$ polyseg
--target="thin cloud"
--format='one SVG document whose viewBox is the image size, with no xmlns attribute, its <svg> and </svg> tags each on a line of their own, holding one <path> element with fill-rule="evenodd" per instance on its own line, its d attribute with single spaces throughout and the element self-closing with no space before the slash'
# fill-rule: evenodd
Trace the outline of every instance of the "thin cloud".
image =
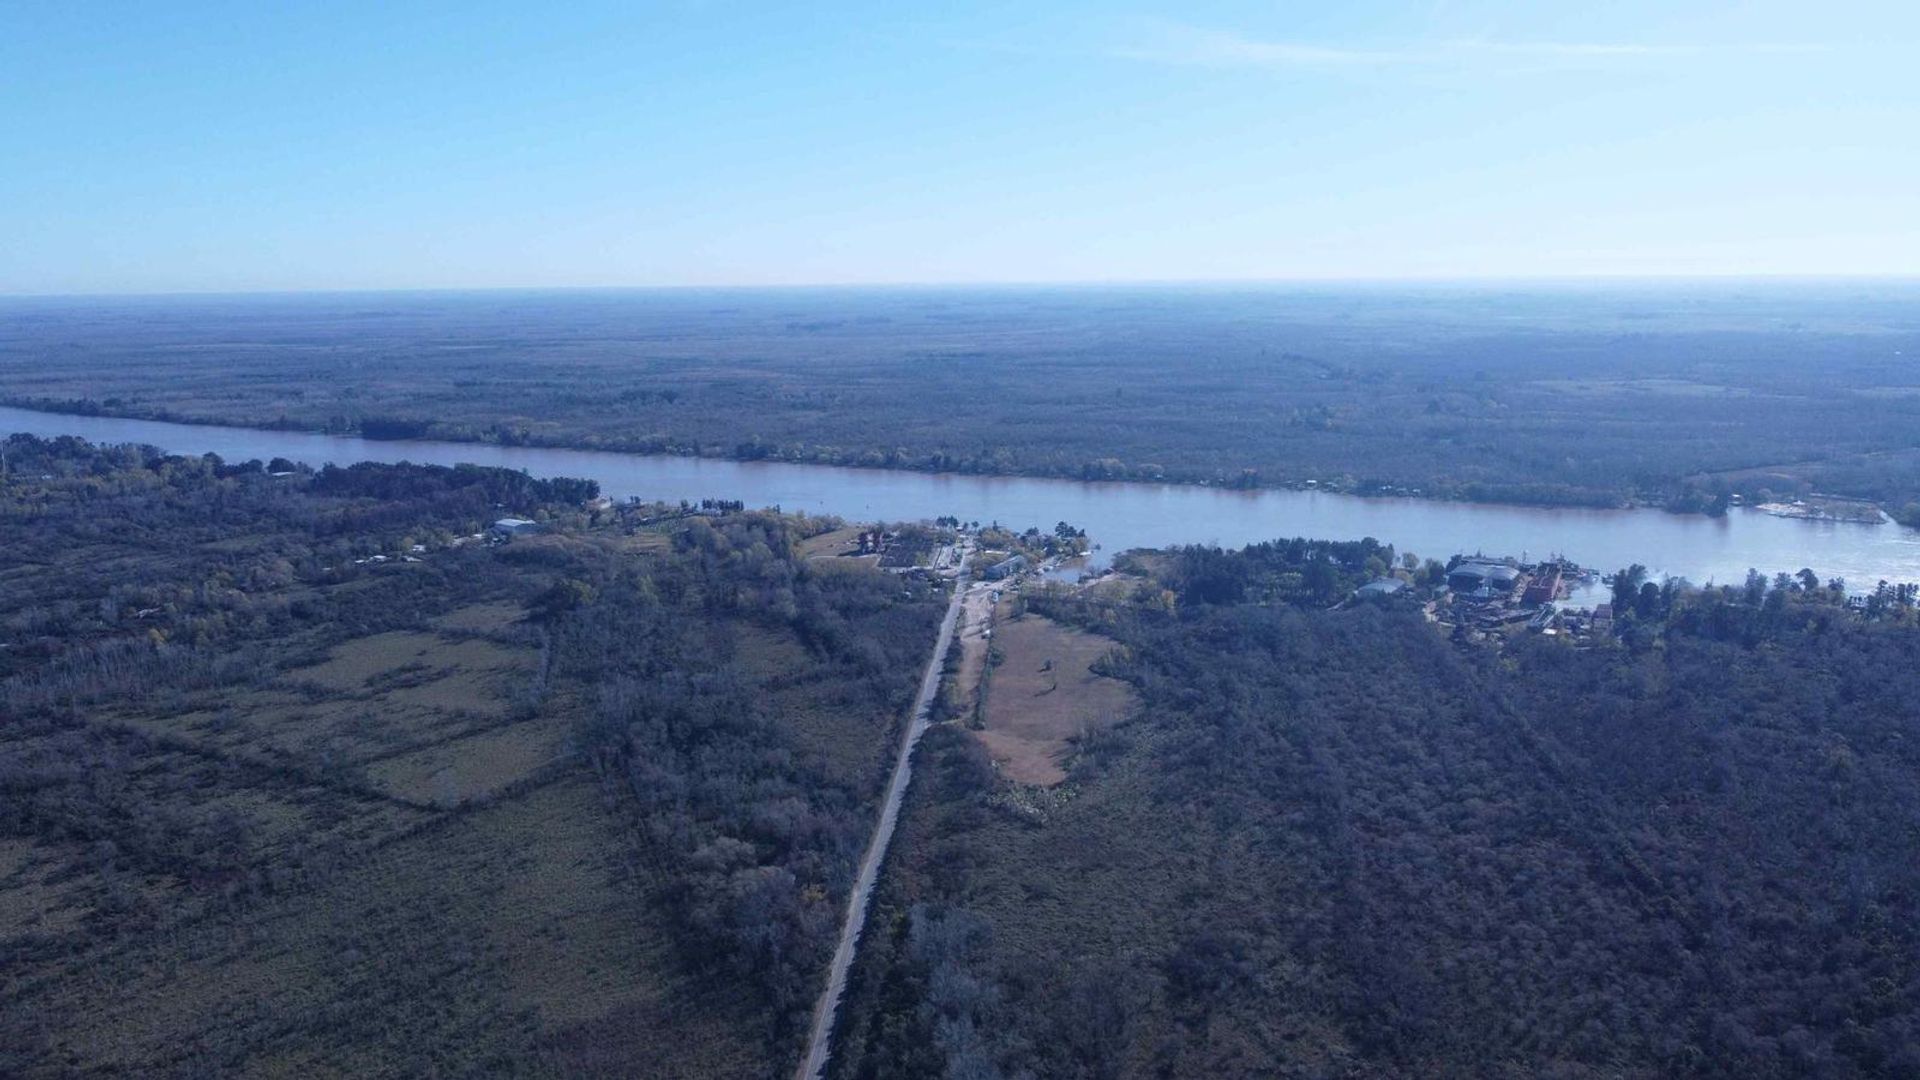
<svg viewBox="0 0 1920 1080">
<path fill-rule="evenodd" d="M 1155 20 L 1139 26 L 1132 38 L 1109 49 L 1110 55 L 1125 59 L 1174 65 L 1228 67 L 1325 68 L 1463 65 L 1500 58 L 1537 61 L 1631 59 L 1694 57 L 1716 54 L 1785 54 L 1823 51 L 1821 46 L 1782 44 L 1659 44 L 1462 39 L 1386 47 L 1352 47 L 1260 39 L 1235 32 Z"/>
</svg>

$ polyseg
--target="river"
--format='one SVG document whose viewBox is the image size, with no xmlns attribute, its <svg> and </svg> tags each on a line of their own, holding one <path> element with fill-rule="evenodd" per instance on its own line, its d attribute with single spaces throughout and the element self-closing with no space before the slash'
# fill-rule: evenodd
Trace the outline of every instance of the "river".
<svg viewBox="0 0 1920 1080">
<path fill-rule="evenodd" d="M 1279 537 L 1372 538 L 1442 561 L 1457 552 L 1538 557 L 1556 553 L 1603 571 L 1641 562 L 1657 576 L 1680 576 L 1696 583 L 1742 581 L 1750 567 L 1770 574 L 1810 567 L 1824 578 L 1843 577 L 1854 591 L 1871 589 L 1877 581 L 1920 581 L 1920 532 L 1898 526 L 1804 521 L 1741 508 L 1720 519 L 1651 510 L 1546 509 L 1286 490 L 1234 491 L 1196 486 L 972 476 L 428 441 L 390 442 L 319 434 L 53 414 L 0 407 L 0 434 L 19 431 L 45 436 L 69 434 L 107 443 L 144 442 L 174 453 L 216 453 L 230 461 L 279 457 L 314 465 L 369 461 L 505 466 L 537 475 L 593 478 L 610 497 L 673 500 L 715 497 L 857 520 L 919 520 L 949 514 L 964 520 L 1049 528 L 1062 519 L 1086 530 L 1106 555 L 1130 548 L 1204 542 L 1232 546 Z"/>
</svg>

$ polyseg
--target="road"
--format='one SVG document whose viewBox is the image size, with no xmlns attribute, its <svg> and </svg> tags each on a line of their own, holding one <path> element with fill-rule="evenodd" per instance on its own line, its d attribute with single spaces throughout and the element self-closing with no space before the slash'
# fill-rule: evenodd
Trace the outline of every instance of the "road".
<svg viewBox="0 0 1920 1080">
<path fill-rule="evenodd" d="M 881 813 L 850 894 L 842 932 L 830 966 L 828 980 L 815 1007 L 806 1055 L 796 1074 L 797 1080 L 821 1080 L 831 1052 L 831 1037 L 838 1008 L 867 914 L 871 893 L 895 828 L 911 775 L 911 755 L 928 725 L 930 707 L 940 684 L 943 661 L 953 639 L 955 626 L 968 586 L 964 568 L 953 582 L 953 597 L 944 616 L 904 733 Z"/>
<path fill-rule="evenodd" d="M 962 622 L 956 631 L 956 640 L 960 653 L 956 681 L 960 698 L 958 705 L 964 712 L 972 709 L 977 698 L 990 646 L 993 621 L 994 594 L 998 588 L 998 583 L 976 583 L 968 589 L 962 604 Z"/>
</svg>

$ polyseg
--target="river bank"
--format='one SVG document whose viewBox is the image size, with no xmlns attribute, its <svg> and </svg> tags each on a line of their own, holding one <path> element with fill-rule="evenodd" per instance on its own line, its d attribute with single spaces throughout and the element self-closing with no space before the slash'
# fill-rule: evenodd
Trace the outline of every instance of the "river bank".
<svg viewBox="0 0 1920 1080">
<path fill-rule="evenodd" d="M 498 447 L 580 451 L 944 475 L 1097 482 L 1168 484 L 1228 490 L 1315 491 L 1371 497 L 1401 497 L 1522 508 L 1628 509 L 1653 508 L 1690 515 L 1700 510 L 1668 508 L 1663 500 L 1633 492 L 1584 489 L 1557 491 L 1549 498 L 1538 487 L 1517 481 L 1501 484 L 1483 482 L 1439 489 L 1410 484 L 1360 480 L 1342 475 L 1263 480 L 1254 469 L 1229 467 L 1207 471 L 1134 466 L 1109 458 L 1074 468 L 1004 468 L 954 467 L 941 457 L 877 451 L 810 453 L 761 444 L 707 445 L 659 437 L 626 439 L 591 436 L 550 436 L 535 432 L 477 432 L 464 425 L 422 424 L 419 431 L 401 435 L 387 433 L 399 429 L 384 425 L 373 433 L 359 427 L 304 424 L 294 421 L 259 423 L 247 417 L 202 416 L 157 409 L 110 407 L 88 401 L 64 401 L 0 396 L 0 407 L 80 418 L 116 419 L 200 427 L 229 427 L 358 439 L 383 443 L 435 442 Z"/>
<path fill-rule="evenodd" d="M 1779 517 L 1815 521 L 1826 521 L 1873 525 L 1888 523 L 1891 519 L 1882 507 L 1868 501 L 1816 494 L 1790 501 L 1761 503 L 1756 508 L 1763 512 Z"/>
<path fill-rule="evenodd" d="M 1920 581 L 1920 534 L 1910 529 L 1775 517 L 1751 507 L 1736 507 L 1721 517 L 1683 516 L 1650 509 L 1538 509 L 1399 496 L 1361 496 L 1319 490 L 1237 489 L 1195 485 L 978 476 L 430 441 L 394 442 L 286 431 L 64 415 L 0 407 L 0 432 L 79 436 L 98 442 L 151 444 L 173 453 L 216 453 L 231 461 L 285 459 L 316 465 L 366 460 L 485 465 L 594 480 L 609 497 L 675 501 L 717 497 L 858 521 L 919 521 L 942 517 L 1048 530 L 1062 520 L 1086 530 L 1096 545 L 1091 570 L 1125 549 L 1200 544 L 1234 547 L 1279 537 L 1376 538 L 1426 558 L 1462 553 L 1541 557 L 1555 554 L 1604 571 L 1642 563 L 1655 575 L 1682 576 L 1696 583 L 1743 581 L 1749 568 L 1768 574 L 1811 568 L 1824 578 L 1843 577 L 1855 591 L 1870 591 L 1878 581 Z"/>
</svg>

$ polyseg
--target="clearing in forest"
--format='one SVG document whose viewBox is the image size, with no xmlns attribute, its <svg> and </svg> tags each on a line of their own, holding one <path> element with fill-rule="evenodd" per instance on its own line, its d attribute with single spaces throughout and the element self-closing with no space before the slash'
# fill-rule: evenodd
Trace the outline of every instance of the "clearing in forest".
<svg viewBox="0 0 1920 1080">
<path fill-rule="evenodd" d="M 1116 644 L 1113 640 L 1030 614 L 997 621 L 992 641 L 1002 658 L 988 676 L 984 729 L 975 732 L 1005 776 L 1020 783 L 1050 787 L 1067 777 L 1061 763 L 1072 739 L 1084 731 L 1114 724 L 1133 706 L 1133 689 L 1123 681 L 1094 674 L 1090 666 Z"/>
<path fill-rule="evenodd" d="M 808 558 L 829 558 L 859 555 L 859 536 L 867 530 L 867 526 L 849 526 L 817 534 L 801 541 L 799 547 L 802 556 Z"/>
</svg>

